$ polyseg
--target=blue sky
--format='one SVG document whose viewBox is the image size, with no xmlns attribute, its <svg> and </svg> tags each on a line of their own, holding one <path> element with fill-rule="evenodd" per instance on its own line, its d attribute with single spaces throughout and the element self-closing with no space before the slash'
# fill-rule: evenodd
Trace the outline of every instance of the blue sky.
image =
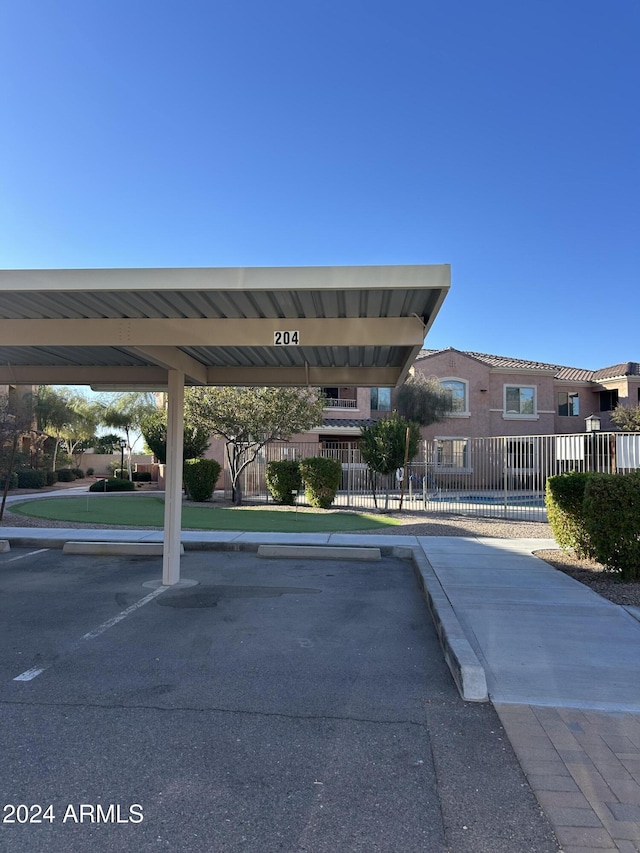
<svg viewBox="0 0 640 853">
<path fill-rule="evenodd" d="M 537 0 L 531 4 L 502 0 L 386 0 L 223 0 L 204 2 L 45 0 L 0 1 L 0 267 L 218 266 L 451 263 L 452 287 L 426 345 L 447 346 L 590 368 L 639 359 L 638 329 L 640 241 L 640 5 L 637 0 Z"/>
</svg>

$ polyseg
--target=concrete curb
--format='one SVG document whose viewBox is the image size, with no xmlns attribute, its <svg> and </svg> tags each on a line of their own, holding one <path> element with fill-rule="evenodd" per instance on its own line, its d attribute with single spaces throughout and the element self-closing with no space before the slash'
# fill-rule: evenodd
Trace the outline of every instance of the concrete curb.
<svg viewBox="0 0 640 853">
<path fill-rule="evenodd" d="M 624 605 L 624 609 L 634 618 L 640 622 L 640 607 L 637 607 L 629 605 Z"/>
<path fill-rule="evenodd" d="M 369 561 L 381 559 L 380 548 L 374 547 L 352 546 L 310 545 L 280 545 L 260 544 L 257 553 L 259 557 L 278 558 L 332 559 Z"/>
<path fill-rule="evenodd" d="M 63 553 L 108 556 L 163 556 L 163 543 L 123 542 L 96 542 L 66 541 L 63 546 Z M 180 545 L 180 553 L 184 554 L 184 547 Z"/>
<path fill-rule="evenodd" d="M 446 662 L 462 697 L 465 701 L 482 702 L 489 701 L 485 670 L 467 639 L 456 615 L 432 567 L 423 551 L 419 548 L 413 548 L 412 553 L 415 569 L 425 595 L 441 645 Z"/>
<path fill-rule="evenodd" d="M 8 540 L 4 539 L 0 540 L 0 553 L 4 553 L 10 551 L 10 544 Z"/>
</svg>

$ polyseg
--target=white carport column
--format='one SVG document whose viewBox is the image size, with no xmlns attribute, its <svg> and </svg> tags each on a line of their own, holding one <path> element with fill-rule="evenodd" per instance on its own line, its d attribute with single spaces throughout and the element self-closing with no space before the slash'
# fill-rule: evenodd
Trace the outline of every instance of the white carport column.
<svg viewBox="0 0 640 853">
<path fill-rule="evenodd" d="M 181 512 L 182 506 L 184 410 L 184 374 L 176 370 L 168 370 L 167 456 L 165 499 L 163 565 L 163 585 L 175 585 L 180 579 Z"/>
</svg>

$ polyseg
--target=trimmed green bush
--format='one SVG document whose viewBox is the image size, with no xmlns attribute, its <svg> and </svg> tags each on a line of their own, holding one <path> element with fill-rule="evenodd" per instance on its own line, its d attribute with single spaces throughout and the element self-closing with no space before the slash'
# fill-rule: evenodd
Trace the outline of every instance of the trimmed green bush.
<svg viewBox="0 0 640 853">
<path fill-rule="evenodd" d="M 20 469 L 16 472 L 18 477 L 18 488 L 32 488 L 36 489 L 44 487 L 47 483 L 46 473 L 42 470 L 28 469 Z"/>
<path fill-rule="evenodd" d="M 132 472 L 132 478 L 134 482 L 140 482 L 138 483 L 147 482 L 152 482 L 152 477 L 151 472 L 145 471 L 139 472 Z"/>
<path fill-rule="evenodd" d="M 603 474 L 589 479 L 585 490 L 584 503 L 584 513 L 585 525 L 590 545 L 590 555 L 610 570 L 619 574 L 622 580 L 631 581 L 640 580 L 640 472 L 625 474 Z"/>
<path fill-rule="evenodd" d="M 89 492 L 107 492 L 130 491 L 135 490 L 135 485 L 132 481 L 115 478 L 109 478 L 98 480 L 89 487 Z"/>
<path fill-rule="evenodd" d="M 336 495 L 340 483 L 342 472 L 342 466 L 339 460 L 326 457 L 310 457 L 300 461 L 299 466 L 301 476 L 304 483 L 306 501 L 312 506 L 323 508 L 330 507 Z"/>
<path fill-rule="evenodd" d="M 270 461 L 266 468 L 266 484 L 273 499 L 278 504 L 291 506 L 295 504 L 296 496 L 302 485 L 299 463 L 294 460 Z"/>
<path fill-rule="evenodd" d="M 58 482 L 58 471 L 46 471 L 46 485 L 51 486 Z"/>
<path fill-rule="evenodd" d="M 184 467 L 184 481 L 188 496 L 193 501 L 198 502 L 202 502 L 210 500 L 221 471 L 221 466 L 217 461 L 210 459 L 190 459 L 185 462 Z"/>
<path fill-rule="evenodd" d="M 18 476 L 17 472 L 12 472 L 12 473 L 9 479 L 9 489 L 14 489 L 18 488 Z M 6 480 L 5 476 L 0 476 L 0 489 L 4 489 Z"/>
<path fill-rule="evenodd" d="M 86 473 L 88 477 L 89 477 L 93 476 L 94 472 L 94 468 L 92 467 L 88 467 Z"/>
<path fill-rule="evenodd" d="M 76 480 L 76 476 L 75 472 L 71 469 L 61 469 L 57 471 L 58 477 L 58 482 L 72 482 Z"/>
<path fill-rule="evenodd" d="M 546 504 L 548 520 L 557 543 L 563 550 L 574 549 L 578 557 L 591 556 L 591 550 L 584 517 L 584 499 L 587 483 L 592 477 L 600 475 L 589 472 L 572 472 L 570 473 L 549 477 L 546 484 Z"/>
<path fill-rule="evenodd" d="M 75 468 L 71 469 L 75 475 L 76 479 L 84 479 L 85 475 L 83 470 L 79 468 Z"/>
</svg>

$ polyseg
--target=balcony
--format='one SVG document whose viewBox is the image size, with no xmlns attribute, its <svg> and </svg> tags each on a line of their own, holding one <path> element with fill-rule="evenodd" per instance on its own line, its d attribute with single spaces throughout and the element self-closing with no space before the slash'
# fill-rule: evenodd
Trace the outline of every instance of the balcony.
<svg viewBox="0 0 640 853">
<path fill-rule="evenodd" d="M 348 410 L 352 411 L 358 409 L 357 396 L 357 389 L 350 387 L 323 387 L 321 391 L 325 399 L 324 410 Z"/>
<path fill-rule="evenodd" d="M 353 399 L 334 398 L 326 397 L 324 409 L 331 409 L 333 410 L 338 409 L 343 410 L 347 409 L 354 410 L 358 409 L 357 400 Z"/>
</svg>

